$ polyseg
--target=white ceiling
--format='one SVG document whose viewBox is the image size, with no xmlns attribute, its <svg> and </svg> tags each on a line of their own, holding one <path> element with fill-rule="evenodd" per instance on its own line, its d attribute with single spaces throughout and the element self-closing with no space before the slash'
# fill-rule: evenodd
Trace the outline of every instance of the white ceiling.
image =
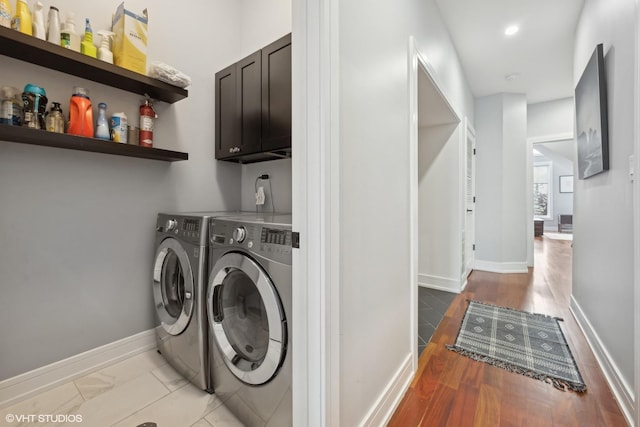
<svg viewBox="0 0 640 427">
<path fill-rule="evenodd" d="M 436 0 L 457 50 L 473 93 L 476 97 L 505 92 L 526 93 L 528 104 L 573 96 L 573 48 L 576 25 L 585 0 Z M 519 25 L 520 31 L 510 38 L 504 35 L 505 28 L 513 24 Z M 518 72 L 519 77 L 511 81 L 506 80 L 504 76 Z"/>
</svg>

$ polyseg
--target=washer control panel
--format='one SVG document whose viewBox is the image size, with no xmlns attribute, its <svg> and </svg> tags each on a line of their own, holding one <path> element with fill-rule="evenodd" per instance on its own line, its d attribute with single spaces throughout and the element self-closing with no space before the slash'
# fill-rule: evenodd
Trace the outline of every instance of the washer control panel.
<svg viewBox="0 0 640 427">
<path fill-rule="evenodd" d="M 202 218 L 181 216 L 177 215 L 164 214 L 158 216 L 158 219 L 156 227 L 156 232 L 181 239 L 187 241 L 200 244 L 202 237 L 205 237 L 205 245 L 206 243 L 206 236 L 201 235 L 203 219 Z"/>
</svg>

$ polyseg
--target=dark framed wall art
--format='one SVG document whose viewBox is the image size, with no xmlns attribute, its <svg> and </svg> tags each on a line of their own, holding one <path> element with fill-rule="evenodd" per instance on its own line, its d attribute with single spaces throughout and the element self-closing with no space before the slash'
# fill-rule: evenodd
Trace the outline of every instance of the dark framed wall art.
<svg viewBox="0 0 640 427">
<path fill-rule="evenodd" d="M 576 122 L 577 128 L 578 170 L 578 179 L 585 179 L 605 171 L 609 169 L 609 152 L 606 85 L 603 45 L 598 43 L 575 89 Z"/>
</svg>

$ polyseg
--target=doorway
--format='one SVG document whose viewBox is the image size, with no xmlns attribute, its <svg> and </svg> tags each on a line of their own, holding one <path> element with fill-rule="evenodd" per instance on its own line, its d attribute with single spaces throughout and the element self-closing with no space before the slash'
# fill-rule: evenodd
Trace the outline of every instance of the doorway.
<svg viewBox="0 0 640 427">
<path fill-rule="evenodd" d="M 411 219 L 410 223 L 411 243 L 410 285 L 412 341 L 411 346 L 414 359 L 414 368 L 417 368 L 418 348 L 418 286 L 439 290 L 456 293 L 461 291 L 461 274 L 464 270 L 464 237 L 465 232 L 464 173 L 465 132 L 460 125 L 461 118 L 440 88 L 433 69 L 425 57 L 420 54 L 413 39 L 410 39 L 410 111 L 411 115 L 409 164 L 411 192 Z"/>
<path fill-rule="evenodd" d="M 528 156 L 530 160 L 528 164 L 528 190 L 530 239 L 528 251 L 528 263 L 531 268 L 534 264 L 534 254 L 533 247 L 535 239 L 545 239 L 572 240 L 573 234 L 573 184 L 575 165 L 575 140 L 570 136 L 559 136 L 543 138 L 529 139 Z"/>
</svg>

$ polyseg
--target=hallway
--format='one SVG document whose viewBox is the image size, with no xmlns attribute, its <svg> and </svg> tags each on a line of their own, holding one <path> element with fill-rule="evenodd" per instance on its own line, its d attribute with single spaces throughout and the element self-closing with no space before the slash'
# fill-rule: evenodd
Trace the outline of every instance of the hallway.
<svg viewBox="0 0 640 427">
<path fill-rule="evenodd" d="M 563 426 L 628 426 L 584 337 L 569 309 L 571 290 L 571 241 L 555 240 L 542 237 L 535 239 L 535 267 L 526 274 L 499 274 L 475 271 L 470 275 L 467 288 L 456 297 L 419 360 L 418 372 L 388 425 L 392 427 L 435 426 Z M 467 305 L 467 298 L 518 309 L 560 317 L 564 319 L 561 325 L 588 388 L 585 393 L 557 390 L 552 385 L 475 361 L 447 350 L 444 345 L 453 343 Z"/>
</svg>

